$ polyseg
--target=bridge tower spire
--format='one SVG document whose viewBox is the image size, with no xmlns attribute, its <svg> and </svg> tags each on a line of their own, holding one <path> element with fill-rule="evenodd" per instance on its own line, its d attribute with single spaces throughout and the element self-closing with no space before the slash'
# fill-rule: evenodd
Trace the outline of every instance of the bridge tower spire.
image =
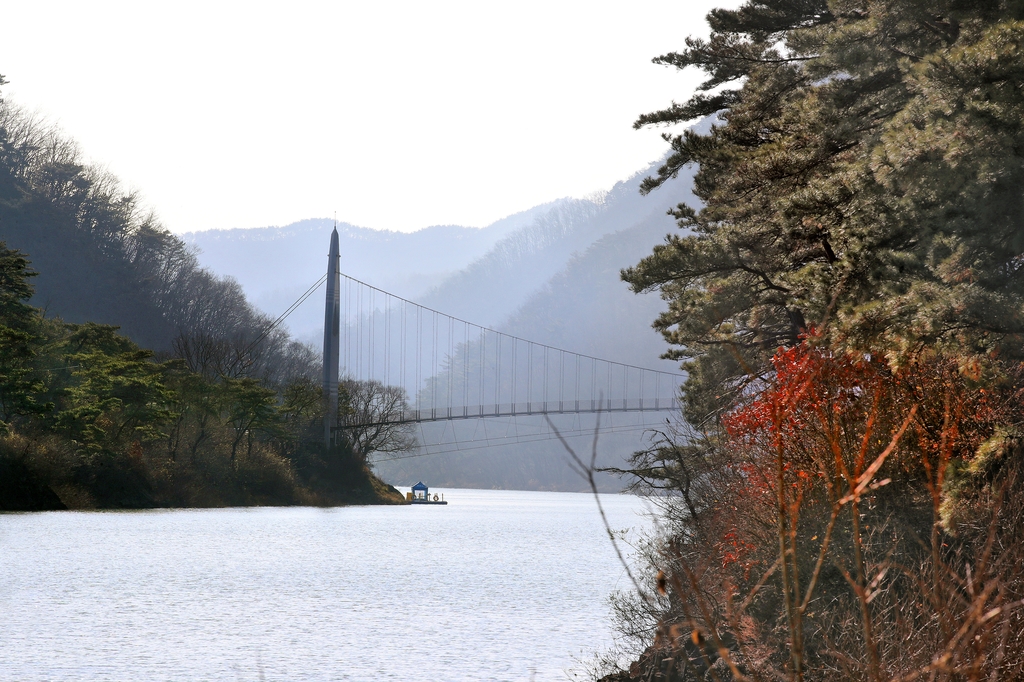
<svg viewBox="0 0 1024 682">
<path fill-rule="evenodd" d="M 329 448 L 333 443 L 334 430 L 337 426 L 339 377 L 340 343 L 340 260 L 339 237 L 335 223 L 330 242 L 325 310 L 324 344 L 323 349 L 323 392 L 325 400 L 324 432 L 325 446 Z"/>
</svg>

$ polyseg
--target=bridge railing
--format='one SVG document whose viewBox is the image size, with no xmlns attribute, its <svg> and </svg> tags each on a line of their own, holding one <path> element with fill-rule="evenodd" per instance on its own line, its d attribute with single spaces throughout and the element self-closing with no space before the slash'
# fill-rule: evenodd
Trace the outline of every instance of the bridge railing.
<svg viewBox="0 0 1024 682">
<path fill-rule="evenodd" d="M 400 422 L 414 422 L 477 418 L 539 415 L 614 412 L 676 411 L 680 408 L 677 400 L 664 398 L 633 398 L 631 399 L 548 401 L 540 401 L 429 408 L 419 409 L 410 409 L 399 412 L 395 421 Z"/>
</svg>

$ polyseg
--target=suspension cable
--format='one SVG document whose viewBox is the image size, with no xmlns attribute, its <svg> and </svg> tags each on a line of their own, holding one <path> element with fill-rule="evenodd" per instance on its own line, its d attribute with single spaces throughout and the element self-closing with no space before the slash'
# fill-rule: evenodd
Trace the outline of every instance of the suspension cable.
<svg viewBox="0 0 1024 682">
<path fill-rule="evenodd" d="M 308 289 L 277 318 L 243 351 L 242 356 L 247 355 L 259 345 L 275 329 L 307 299 L 311 295 L 323 284 L 327 281 L 328 275 L 325 273 L 321 278 Z"/>
</svg>

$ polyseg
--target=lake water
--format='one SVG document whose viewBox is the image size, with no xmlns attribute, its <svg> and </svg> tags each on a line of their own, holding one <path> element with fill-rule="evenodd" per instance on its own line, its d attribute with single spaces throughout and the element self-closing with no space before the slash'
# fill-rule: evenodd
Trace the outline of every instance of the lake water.
<svg viewBox="0 0 1024 682">
<path fill-rule="evenodd" d="M 62 512 L 0 515 L 0 680 L 17 682 L 99 680 L 565 680 L 566 671 L 612 643 L 608 594 L 629 584 L 609 542 L 591 494 L 431 489 L 444 493 L 448 506 L 229 509 L 128 512 Z M 630 495 L 601 496 L 613 529 L 647 526 L 644 501 Z"/>
</svg>

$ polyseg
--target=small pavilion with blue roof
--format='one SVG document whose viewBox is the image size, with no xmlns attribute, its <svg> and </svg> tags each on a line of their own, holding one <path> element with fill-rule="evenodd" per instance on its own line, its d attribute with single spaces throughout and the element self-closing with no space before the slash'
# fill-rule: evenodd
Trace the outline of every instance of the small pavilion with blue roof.
<svg viewBox="0 0 1024 682">
<path fill-rule="evenodd" d="M 430 497 L 428 487 L 421 481 L 412 487 L 410 492 L 406 494 L 408 503 L 416 504 L 447 505 L 447 502 L 443 500 L 443 496 L 439 497 L 435 492 L 433 498 Z"/>
</svg>

